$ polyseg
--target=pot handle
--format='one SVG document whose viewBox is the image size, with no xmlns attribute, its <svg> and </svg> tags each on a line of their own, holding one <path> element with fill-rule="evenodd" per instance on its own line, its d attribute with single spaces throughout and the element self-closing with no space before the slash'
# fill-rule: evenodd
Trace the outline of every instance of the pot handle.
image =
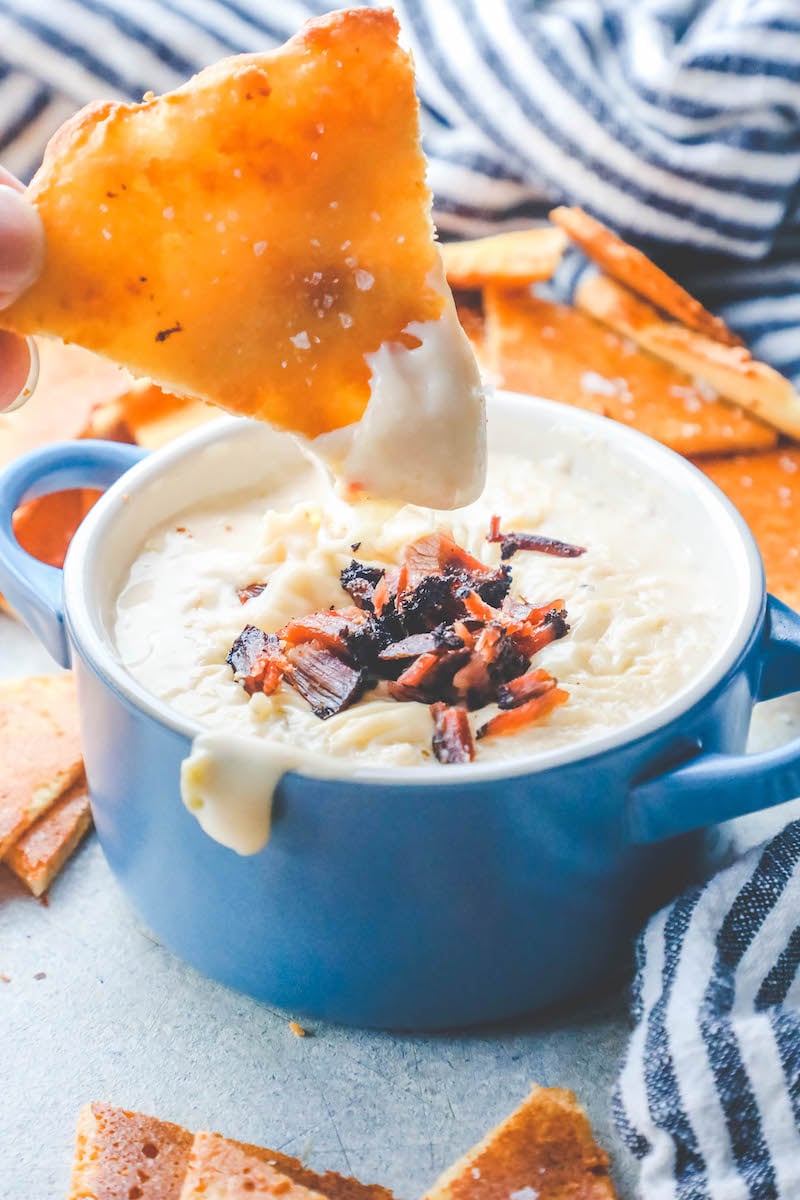
<svg viewBox="0 0 800 1200">
<path fill-rule="evenodd" d="M 61 569 L 40 562 L 21 547 L 13 531 L 13 514 L 19 506 L 29 500 L 55 492 L 77 488 L 107 488 L 147 453 L 141 447 L 110 441 L 82 439 L 72 442 L 59 443 L 31 451 L 13 462 L 0 473 L 0 589 L 28 627 L 60 665 L 68 667 L 70 659 L 64 624 Z"/>
<path fill-rule="evenodd" d="M 627 818 L 629 840 L 638 843 L 650 843 L 776 805 L 800 796 L 800 740 L 799 736 L 783 746 L 756 754 L 703 753 L 699 746 L 697 756 L 687 763 L 636 786 L 630 794 Z M 757 698 L 765 701 L 800 689 L 800 615 L 770 595 L 768 600 L 760 679 Z"/>
</svg>

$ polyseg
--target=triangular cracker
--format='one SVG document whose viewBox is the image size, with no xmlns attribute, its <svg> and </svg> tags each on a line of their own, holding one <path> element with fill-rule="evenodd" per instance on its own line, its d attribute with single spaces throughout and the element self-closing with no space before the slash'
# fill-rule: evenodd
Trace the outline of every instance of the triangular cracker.
<svg viewBox="0 0 800 1200">
<path fill-rule="evenodd" d="M 19 838 L 80 776 L 83 768 L 79 733 L 74 678 L 67 674 L 0 681 L 0 860 Z"/>
<path fill-rule="evenodd" d="M 178 1200 L 192 1145 L 192 1134 L 179 1126 L 137 1113 L 115 1108 L 107 1104 L 94 1102 L 85 1106 L 80 1112 L 70 1190 L 67 1200 Z"/>
<path fill-rule="evenodd" d="M 486 359 L 490 371 L 504 387 L 557 400 L 611 417 L 653 437 L 685 455 L 768 448 L 778 441 L 774 430 L 715 397 L 715 393 L 680 370 L 638 349 L 636 345 L 578 310 L 541 299 L 526 292 L 487 288 L 484 294 L 486 321 Z"/>
<path fill-rule="evenodd" d="M 550 217 L 601 269 L 683 324 L 725 345 L 734 346 L 741 344 L 740 339 L 728 329 L 722 319 L 712 314 L 683 288 L 639 250 L 626 243 L 607 227 L 580 208 L 561 207 L 552 210 Z"/>
<path fill-rule="evenodd" d="M 794 608 L 800 608 L 800 449 L 789 446 L 767 453 L 698 460 L 697 464 L 729 498 L 737 507 L 748 524 L 756 540 L 764 562 L 768 590 Z"/>
<path fill-rule="evenodd" d="M 195 1138 L 205 1140 L 207 1146 L 213 1146 L 215 1154 L 220 1156 L 220 1161 L 227 1154 L 232 1164 L 240 1161 L 241 1156 L 261 1162 L 313 1193 L 321 1193 L 330 1200 L 394 1200 L 392 1192 L 382 1186 L 364 1184 L 352 1177 L 347 1177 L 332 1171 L 317 1173 L 305 1167 L 297 1158 L 251 1144 L 237 1142 L 202 1130 Z"/>
<path fill-rule="evenodd" d="M 746 347 L 724 345 L 675 321 L 663 318 L 655 308 L 612 279 L 602 275 L 581 282 L 576 295 L 576 303 L 580 308 L 661 359 L 700 378 L 743 409 L 795 438 L 800 440 L 800 397 L 790 382 L 770 366 L 754 359 Z"/>
<path fill-rule="evenodd" d="M 489 282 L 514 286 L 550 279 L 560 262 L 567 239 L 560 230 L 545 227 L 500 234 L 473 240 L 442 244 L 441 249 L 447 280 L 451 287 L 465 289 L 480 288 Z"/>
<path fill-rule="evenodd" d="M 442 271 L 432 232 L 411 60 L 397 44 L 397 20 L 389 10 L 354 9 L 320 17 L 275 52 L 238 56 L 209 67 L 175 92 L 137 104 L 97 103 L 81 111 L 56 134 L 27 193 L 41 215 L 46 235 L 46 262 L 40 279 L 0 317 L 5 327 L 24 333 L 45 332 L 88 347 L 179 394 L 197 397 L 311 436 L 358 421 L 369 399 L 368 355 L 389 341 L 417 344 L 402 332 L 410 322 L 437 319 L 444 301 L 434 285 Z"/>
<path fill-rule="evenodd" d="M 296 1182 L 260 1157 L 247 1153 L 242 1146 L 209 1132 L 201 1131 L 195 1135 L 189 1161 L 179 1200 L 253 1200 L 257 1197 L 280 1196 L 285 1200 L 325 1200 L 322 1194 Z"/>
<path fill-rule="evenodd" d="M 443 1174 L 427 1194 L 424 1200 L 613 1200 L 616 1194 L 609 1173 L 609 1156 L 595 1142 L 589 1122 L 573 1093 L 564 1089 L 535 1087 L 521 1106 Z"/>
<path fill-rule="evenodd" d="M 36 897 L 41 896 L 50 886 L 66 862 L 77 848 L 91 827 L 92 819 L 86 780 L 82 777 L 34 823 L 9 850 L 4 860 L 8 866 Z"/>
</svg>

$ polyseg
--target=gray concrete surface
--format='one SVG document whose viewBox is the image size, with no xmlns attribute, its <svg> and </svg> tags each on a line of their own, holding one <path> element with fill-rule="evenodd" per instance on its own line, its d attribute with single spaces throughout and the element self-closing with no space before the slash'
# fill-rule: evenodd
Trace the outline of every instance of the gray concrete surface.
<svg viewBox="0 0 800 1200">
<path fill-rule="evenodd" d="M 297 1039 L 287 1026 L 290 1014 L 274 1011 L 204 979 L 163 950 L 141 929 L 114 883 L 93 837 L 54 885 L 48 908 L 33 900 L 3 867 L 0 871 L 0 970 L 10 981 L 0 983 L 0 1200 L 61 1200 L 66 1194 L 75 1122 L 80 1105 L 94 1098 L 149 1112 L 194 1128 L 206 1127 L 298 1155 L 317 1168 L 331 1168 L 390 1186 L 404 1200 L 420 1195 L 442 1169 L 519 1103 L 531 1081 L 574 1088 L 587 1108 L 602 1142 L 611 1149 L 622 1200 L 635 1196 L 635 1167 L 612 1132 L 608 1100 L 628 1029 L 623 996 L 616 997 L 512 1027 L 448 1036 L 400 1036 L 316 1025 L 310 1038 Z M 49 661 L 20 628 L 0 617 L 0 675 L 12 675 L 50 669 Z M 762 723 L 759 739 L 781 740 L 800 729 L 797 709 L 784 707 Z M 754 842 L 786 814 L 776 813 L 733 830 L 737 841 Z M 720 838 L 720 854 L 729 853 L 730 837 Z"/>
</svg>

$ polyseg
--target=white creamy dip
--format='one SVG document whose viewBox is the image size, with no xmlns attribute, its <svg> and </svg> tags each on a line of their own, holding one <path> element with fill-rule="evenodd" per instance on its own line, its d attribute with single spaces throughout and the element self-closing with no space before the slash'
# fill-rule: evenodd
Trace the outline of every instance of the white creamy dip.
<svg viewBox="0 0 800 1200">
<path fill-rule="evenodd" d="M 713 599 L 716 590 L 698 551 L 676 539 L 661 503 L 663 494 L 621 463 L 615 463 L 602 490 L 573 473 L 568 451 L 535 462 L 505 454 L 490 458 L 486 490 L 477 502 L 450 514 L 369 500 L 352 505 L 339 497 L 322 466 L 298 457 L 293 472 L 279 472 L 273 487 L 222 497 L 184 511 L 151 534 L 131 566 L 117 603 L 114 637 L 122 663 L 149 691 L 210 730 L 257 740 L 274 752 L 273 775 L 313 758 L 311 773 L 345 774 L 354 765 L 404 766 L 435 763 L 431 748 L 432 721 L 428 705 L 365 696 L 352 707 L 322 721 L 286 682 L 272 695 L 247 696 L 224 659 L 245 623 L 274 633 L 294 617 L 352 602 L 339 583 L 340 570 L 355 556 L 371 565 L 395 565 L 409 542 L 432 529 L 444 529 L 466 550 L 491 565 L 499 563 L 499 547 L 485 542 L 491 514 L 501 514 L 505 531 L 537 532 L 588 547 L 584 556 L 567 559 L 520 551 L 512 559 L 512 594 L 537 605 L 560 599 L 565 602 L 572 632 L 542 650 L 533 662 L 555 675 L 570 700 L 545 718 L 513 735 L 479 740 L 477 761 L 504 760 L 582 741 L 625 725 L 660 706 L 696 677 L 718 647 L 722 634 Z M 268 835 L 268 816 L 256 834 L 219 833 L 219 813 L 205 820 L 212 835 L 245 853 Z M 190 797 L 205 803 L 213 765 L 207 755 L 187 767 Z M 236 591 L 253 583 L 266 583 L 264 591 L 241 605 Z M 473 731 L 499 710 L 491 704 L 469 715 Z M 257 770 L 267 761 L 254 749 Z"/>
</svg>

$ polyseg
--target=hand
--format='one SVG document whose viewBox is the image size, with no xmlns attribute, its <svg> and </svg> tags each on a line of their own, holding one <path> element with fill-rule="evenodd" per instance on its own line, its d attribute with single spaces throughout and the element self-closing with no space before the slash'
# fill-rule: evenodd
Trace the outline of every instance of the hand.
<svg viewBox="0 0 800 1200">
<path fill-rule="evenodd" d="M 25 200 L 22 185 L 11 175 L 0 167 L 0 310 L 8 305 L 33 282 L 41 270 L 44 254 L 44 235 L 38 212 Z M 22 402 L 35 381 L 36 366 L 35 351 L 26 340 L 0 329 L 0 412 L 6 411 Z M 0 311 L 0 327 L 3 315 Z"/>
</svg>

